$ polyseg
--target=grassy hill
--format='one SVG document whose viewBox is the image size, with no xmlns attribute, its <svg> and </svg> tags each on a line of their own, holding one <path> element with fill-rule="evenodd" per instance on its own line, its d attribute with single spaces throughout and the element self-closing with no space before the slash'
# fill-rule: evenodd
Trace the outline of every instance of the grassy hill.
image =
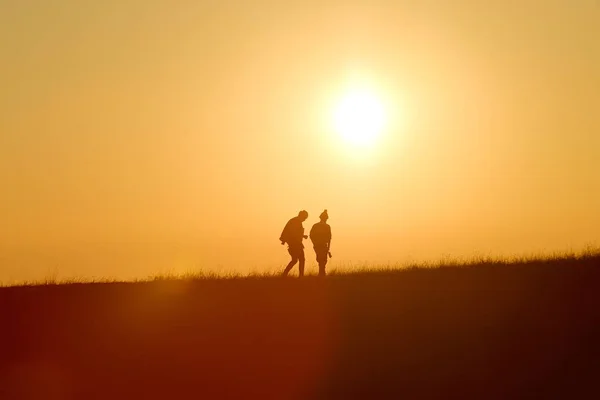
<svg viewBox="0 0 600 400">
<path fill-rule="evenodd" d="M 589 256 L 508 264 L 499 263 L 398 271 L 368 272 L 300 280 L 292 278 L 189 279 L 131 283 L 87 283 L 0 288 L 0 399 L 349 399 L 353 398 L 462 399 L 600 398 L 600 256 Z"/>
</svg>

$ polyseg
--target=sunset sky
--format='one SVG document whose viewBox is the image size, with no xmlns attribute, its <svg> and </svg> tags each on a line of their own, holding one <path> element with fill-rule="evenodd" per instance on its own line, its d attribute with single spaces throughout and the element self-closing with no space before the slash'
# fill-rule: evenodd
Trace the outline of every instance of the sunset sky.
<svg viewBox="0 0 600 400">
<path fill-rule="evenodd" d="M 135 277 L 170 270 L 177 272 L 198 268 L 242 271 L 283 268 L 289 256 L 277 239 L 285 223 L 302 209 L 308 210 L 307 231 L 326 207 L 333 233 L 332 266 L 364 262 L 377 263 L 437 260 L 445 257 L 506 256 L 578 249 L 600 241 L 600 3 L 596 0 L 412 0 L 276 1 L 58 0 L 0 0 L 0 280 L 38 279 L 57 272 L 60 276 Z M 355 92 L 368 93 L 381 117 L 379 134 L 362 141 L 347 140 L 336 121 L 341 105 Z M 306 242 L 309 271 L 315 270 L 313 248 Z"/>
</svg>

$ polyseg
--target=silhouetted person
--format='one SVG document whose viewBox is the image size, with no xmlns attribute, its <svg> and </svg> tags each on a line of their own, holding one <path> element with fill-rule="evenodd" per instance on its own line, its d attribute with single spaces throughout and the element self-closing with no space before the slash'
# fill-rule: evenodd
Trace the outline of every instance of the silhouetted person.
<svg viewBox="0 0 600 400">
<path fill-rule="evenodd" d="M 313 225 L 310 232 L 310 236 L 316 255 L 316 259 L 319 265 L 319 276 L 325 276 L 325 268 L 328 261 L 328 257 L 331 257 L 330 249 L 331 239 L 331 227 L 327 224 L 328 216 L 327 210 L 325 210 L 320 216 L 320 222 Z"/>
<path fill-rule="evenodd" d="M 305 258 L 303 240 L 309 237 L 304 234 L 304 228 L 302 224 L 308 217 L 308 213 L 303 210 L 299 212 L 298 216 L 289 220 L 282 233 L 280 239 L 282 246 L 286 243 L 288 244 L 288 251 L 292 259 L 283 272 L 283 276 L 287 276 L 288 274 L 295 264 L 299 262 L 299 275 L 301 278 L 304 274 Z"/>
</svg>

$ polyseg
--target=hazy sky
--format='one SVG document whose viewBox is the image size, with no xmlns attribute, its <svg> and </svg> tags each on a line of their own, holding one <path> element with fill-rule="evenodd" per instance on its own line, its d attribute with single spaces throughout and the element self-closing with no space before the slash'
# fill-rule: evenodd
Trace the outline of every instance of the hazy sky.
<svg viewBox="0 0 600 400">
<path fill-rule="evenodd" d="M 129 276 L 199 267 L 247 270 L 283 266 L 289 257 L 277 240 L 284 224 L 301 209 L 308 209 L 307 231 L 324 208 L 329 209 L 334 262 L 383 262 L 559 251 L 599 242 L 600 217 L 600 3 L 596 0 L 301 1 L 31 0 L 0 0 L 0 280 L 45 277 L 51 270 L 65 276 Z M 356 80 L 369 87 L 387 107 L 388 124 L 377 142 L 365 149 L 350 146 L 331 128 L 332 107 Z M 307 245 L 309 264 L 314 263 L 312 249 Z"/>
</svg>

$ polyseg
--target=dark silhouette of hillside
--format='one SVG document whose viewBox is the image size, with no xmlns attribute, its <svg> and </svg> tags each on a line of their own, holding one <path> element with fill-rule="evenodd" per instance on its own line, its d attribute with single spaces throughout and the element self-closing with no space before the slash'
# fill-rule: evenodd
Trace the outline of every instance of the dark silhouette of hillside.
<svg viewBox="0 0 600 400">
<path fill-rule="evenodd" d="M 10 399 L 376 399 L 385 398 L 406 399 L 600 399 L 600 257 L 590 257 L 510 265 L 481 265 L 469 268 L 443 268 L 331 276 L 324 279 L 307 277 L 303 280 L 272 278 L 193 280 L 130 283 L 54 285 L 0 289 L 0 399 Z"/>
</svg>

